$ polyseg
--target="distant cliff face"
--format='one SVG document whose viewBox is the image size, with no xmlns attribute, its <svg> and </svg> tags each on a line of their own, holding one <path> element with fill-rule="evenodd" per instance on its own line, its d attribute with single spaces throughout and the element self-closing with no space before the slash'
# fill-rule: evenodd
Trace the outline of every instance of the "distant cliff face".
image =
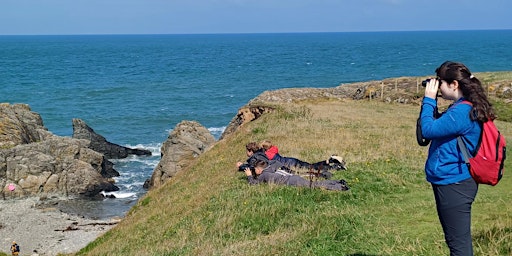
<svg viewBox="0 0 512 256">
<path fill-rule="evenodd" d="M 56 136 L 46 130 L 39 114 L 31 111 L 29 106 L 24 104 L 17 104 L 13 105 L 2 103 L 0 107 L 0 183 L 2 198 L 8 198 L 55 194 L 56 195 L 74 195 L 95 196 L 102 190 L 109 191 L 119 190 L 116 186 L 109 182 L 108 177 L 101 176 L 106 165 L 104 155 L 89 148 L 90 141 Z"/>
</svg>

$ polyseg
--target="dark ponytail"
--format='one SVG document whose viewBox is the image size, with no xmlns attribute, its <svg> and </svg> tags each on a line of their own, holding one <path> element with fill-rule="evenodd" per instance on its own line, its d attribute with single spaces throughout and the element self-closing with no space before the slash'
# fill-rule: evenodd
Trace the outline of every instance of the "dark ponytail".
<svg viewBox="0 0 512 256">
<path fill-rule="evenodd" d="M 489 101 L 481 83 L 479 79 L 473 76 L 468 68 L 464 64 L 450 61 L 445 61 L 441 66 L 436 69 L 437 76 L 441 79 L 449 83 L 457 81 L 465 99 L 472 103 L 473 107 L 470 117 L 473 120 L 478 120 L 485 123 L 488 120 L 494 120 L 496 117 L 492 105 Z"/>
</svg>

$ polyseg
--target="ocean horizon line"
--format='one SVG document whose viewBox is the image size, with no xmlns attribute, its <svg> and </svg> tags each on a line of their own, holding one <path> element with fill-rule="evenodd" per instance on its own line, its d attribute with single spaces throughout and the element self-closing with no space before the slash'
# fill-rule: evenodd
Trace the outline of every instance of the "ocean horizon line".
<svg viewBox="0 0 512 256">
<path fill-rule="evenodd" d="M 14 37 L 21 36 L 19 37 L 32 36 L 54 36 L 58 37 L 63 36 L 176 36 L 211 35 L 278 35 L 295 34 L 299 35 L 310 34 L 362 34 L 367 33 L 371 34 L 380 33 L 399 33 L 444 32 L 459 32 L 482 31 L 512 31 L 512 28 L 491 28 L 487 29 L 457 29 L 435 30 L 386 30 L 364 31 L 321 31 L 285 32 L 222 32 L 214 33 L 216 32 L 208 33 L 90 33 L 68 34 L 0 34 L 0 37 Z"/>
</svg>

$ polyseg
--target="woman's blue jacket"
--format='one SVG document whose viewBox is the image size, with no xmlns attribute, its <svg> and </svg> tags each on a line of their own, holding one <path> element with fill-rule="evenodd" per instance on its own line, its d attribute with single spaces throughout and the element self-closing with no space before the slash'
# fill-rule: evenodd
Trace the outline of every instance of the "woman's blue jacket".
<svg viewBox="0 0 512 256">
<path fill-rule="evenodd" d="M 453 184 L 462 181 L 471 177 L 467 166 L 464 161 L 461 151 L 458 146 L 457 141 L 457 136 L 463 136 L 469 151 L 473 152 L 478 142 L 481 131 L 481 127 L 478 121 L 471 120 L 470 116 L 472 105 L 461 103 L 464 99 L 459 99 L 437 118 L 434 118 L 437 102 L 431 98 L 425 97 L 423 100 L 421 114 L 420 113 L 422 134 L 424 138 L 432 140 L 425 165 L 426 180 L 437 185 L 442 185 Z"/>
</svg>

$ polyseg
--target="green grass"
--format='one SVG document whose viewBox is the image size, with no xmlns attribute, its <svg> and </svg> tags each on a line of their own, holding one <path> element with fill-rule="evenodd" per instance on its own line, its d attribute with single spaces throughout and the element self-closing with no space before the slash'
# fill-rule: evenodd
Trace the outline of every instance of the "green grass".
<svg viewBox="0 0 512 256">
<path fill-rule="evenodd" d="M 389 104 L 376 101 L 323 100 L 319 101 L 283 104 L 274 112 L 243 126 L 202 155 L 192 167 L 176 176 L 160 188 L 149 191 L 129 213 L 122 222 L 82 250 L 76 255 L 448 255 L 436 212 L 431 187 L 425 180 L 423 169 L 427 148 L 418 146 L 415 139 L 415 122 L 420 107 L 412 105 Z M 310 162 L 325 159 L 334 152 L 347 160 L 349 170 L 335 173 L 334 178 L 347 180 L 352 189 L 344 193 L 315 189 L 268 185 L 249 186 L 243 174 L 236 171 L 234 162 L 246 159 L 244 147 L 247 142 L 268 139 L 278 145 L 282 155 L 297 157 Z M 512 176 L 506 169 L 505 178 L 495 187 L 481 186 L 473 208 L 473 232 L 475 255 L 512 255 L 512 189 Z M 512 138 L 512 123 L 498 121 L 498 127 L 507 138 Z M 506 167 L 512 164 L 509 156 Z M 495 104 L 500 108 L 510 106 Z"/>
<path fill-rule="evenodd" d="M 492 103 L 495 110 L 499 120 L 508 122 L 512 122 L 512 104 L 508 103 L 506 103 L 503 101 L 497 100 L 493 100 Z"/>
</svg>

